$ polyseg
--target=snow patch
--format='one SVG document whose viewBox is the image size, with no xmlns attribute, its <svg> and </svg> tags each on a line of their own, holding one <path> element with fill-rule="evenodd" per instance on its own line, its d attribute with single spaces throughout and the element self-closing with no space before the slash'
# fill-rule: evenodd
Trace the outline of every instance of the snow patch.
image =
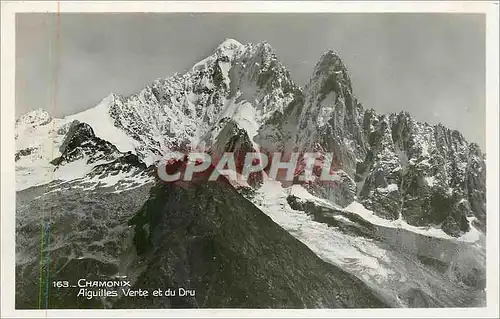
<svg viewBox="0 0 500 319">
<path fill-rule="evenodd" d="M 239 52 L 244 50 L 245 46 L 236 40 L 229 38 L 228 38 L 220 44 L 216 50 L 220 52 L 226 56 L 228 56 L 231 60 L 234 59 L 236 52 Z"/>
<path fill-rule="evenodd" d="M 479 239 L 478 231 L 473 227 L 471 227 L 471 231 L 458 238 L 456 238 L 445 233 L 442 229 L 434 227 L 419 227 L 411 225 L 404 221 L 401 217 L 397 220 L 392 221 L 380 217 L 374 214 L 374 212 L 365 208 L 361 203 L 354 201 L 344 209 L 344 210 L 357 214 L 367 221 L 375 225 L 391 228 L 399 228 L 403 229 L 426 236 L 447 239 L 453 241 L 474 242 Z"/>
<path fill-rule="evenodd" d="M 354 222 L 347 218 L 341 215 L 334 215 L 333 218 L 344 222 L 350 224 L 355 224 Z"/>
<path fill-rule="evenodd" d="M 44 162 L 40 161 L 31 166 L 20 166 L 16 165 L 16 191 L 20 191 L 31 187 L 43 185 L 49 183 L 53 180 L 53 176 L 54 166 L 47 162 L 43 163 Z"/>
<path fill-rule="evenodd" d="M 335 91 L 332 91 L 320 102 L 318 115 L 317 122 L 318 127 L 320 127 L 324 126 L 331 117 L 334 111 L 335 107 L 336 94 Z"/>
<path fill-rule="evenodd" d="M 345 234 L 323 223 L 316 222 L 310 216 L 303 212 L 294 210 L 289 206 L 286 199 L 291 193 L 293 188 L 295 194 L 304 194 L 302 189 L 295 187 L 284 189 L 280 182 L 267 180 L 259 189 L 252 201 L 255 204 L 275 222 L 305 244 L 322 259 L 333 264 L 339 265 L 360 277 L 377 282 L 385 282 L 395 272 L 386 266 L 391 263 L 384 250 L 371 241 L 366 239 Z"/>
<path fill-rule="evenodd" d="M 66 132 L 64 128 L 69 123 L 60 119 L 51 119 L 46 111 L 40 110 L 35 110 L 24 115 L 16 121 L 15 132 L 16 135 L 15 140 L 16 153 L 20 154 L 16 161 L 16 192 L 30 187 L 43 185 L 49 183 L 53 180 L 53 174 L 55 167 L 49 162 L 60 155 L 59 147 L 64 139 Z"/>
<path fill-rule="evenodd" d="M 123 131 L 115 126 L 113 120 L 109 114 L 109 108 L 114 98 L 112 94 L 105 98 L 95 107 L 79 113 L 65 117 L 65 120 L 69 121 L 76 120 L 89 124 L 92 128 L 96 136 L 105 140 L 116 146 L 120 152 L 125 152 L 130 151 L 135 154 L 135 147 L 136 142 Z"/>
<path fill-rule="evenodd" d="M 66 164 L 62 166 L 55 170 L 54 175 L 54 180 L 62 180 L 67 181 L 76 179 L 84 176 L 92 170 L 95 165 L 88 165 L 86 157 L 74 161 Z"/>
<path fill-rule="evenodd" d="M 246 131 L 250 139 L 253 140 L 253 137 L 257 135 L 260 126 L 256 118 L 256 113 L 255 109 L 251 103 L 245 100 L 239 102 L 235 102 L 235 99 L 226 100 L 227 106 L 221 115 L 221 118 L 227 117 L 233 120 L 238 126 Z"/>
<path fill-rule="evenodd" d="M 468 222 L 469 220 L 470 229 L 468 232 L 459 237 L 459 240 L 466 242 L 478 242 L 482 238 L 485 236 L 478 229 L 474 227 L 473 222 L 477 220 L 476 216 L 474 216 L 467 217 Z"/>
<path fill-rule="evenodd" d="M 383 188 L 377 188 L 377 191 L 381 193 L 390 193 L 396 191 L 398 191 L 398 185 L 396 184 L 389 184 L 387 187 Z"/>
<path fill-rule="evenodd" d="M 333 208 L 337 209 L 341 207 L 332 204 L 326 200 L 315 196 L 309 193 L 304 187 L 300 185 L 294 184 L 289 189 L 290 196 L 291 195 L 295 196 L 300 199 L 317 203 L 324 206 Z"/>
<path fill-rule="evenodd" d="M 436 179 L 435 180 L 435 176 L 428 176 L 423 178 L 425 179 L 427 185 L 431 187 L 433 187 L 435 183 Z"/>
<path fill-rule="evenodd" d="M 231 64 L 227 62 L 220 62 L 218 63 L 221 70 L 223 76 L 223 80 L 226 85 L 226 87 L 230 87 L 230 80 L 228 76 L 229 70 L 231 68 Z"/>
<path fill-rule="evenodd" d="M 208 65 L 212 64 L 216 59 L 214 56 L 210 56 L 200 61 L 193 65 L 192 69 L 198 71 L 205 70 L 203 69 L 208 69 Z"/>
</svg>

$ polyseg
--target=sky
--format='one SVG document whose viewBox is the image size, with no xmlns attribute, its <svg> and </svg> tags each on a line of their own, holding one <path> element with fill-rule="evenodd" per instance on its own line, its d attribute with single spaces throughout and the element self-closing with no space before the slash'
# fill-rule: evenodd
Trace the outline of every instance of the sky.
<svg viewBox="0 0 500 319">
<path fill-rule="evenodd" d="M 470 141 L 485 147 L 485 16 L 480 14 L 406 13 L 263 13 L 61 13 L 58 18 L 54 13 L 23 13 L 16 16 L 16 117 L 34 109 L 43 108 L 58 118 L 93 107 L 111 92 L 124 95 L 136 93 L 157 78 L 164 78 L 176 72 L 182 72 L 212 53 L 217 46 L 228 37 L 243 43 L 267 41 L 290 72 L 297 85 L 305 85 L 322 53 L 330 49 L 339 53 L 351 76 L 354 94 L 365 108 L 372 108 L 382 113 L 409 111 L 415 119 L 433 124 L 441 123 L 460 132 Z"/>
</svg>

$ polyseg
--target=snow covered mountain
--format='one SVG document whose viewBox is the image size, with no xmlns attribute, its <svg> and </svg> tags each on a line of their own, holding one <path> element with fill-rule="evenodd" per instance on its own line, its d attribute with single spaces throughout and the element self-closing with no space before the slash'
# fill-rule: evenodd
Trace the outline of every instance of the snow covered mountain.
<svg viewBox="0 0 500 319">
<path fill-rule="evenodd" d="M 217 46 L 212 55 L 197 63 L 188 72 L 156 80 L 136 94 L 126 97 L 111 93 L 93 108 L 61 119 L 52 118 L 42 109 L 25 114 L 16 121 L 16 154 L 17 226 L 16 259 L 21 295 L 26 300 L 36 299 L 27 289 L 37 275 L 34 270 L 41 247 L 29 241 L 44 215 L 33 216 L 34 209 L 50 214 L 57 208 L 53 223 L 63 225 L 68 216 L 76 218 L 73 227 L 89 229 L 75 236 L 67 226 L 52 233 L 53 241 L 45 249 L 53 254 L 51 265 L 66 273 L 92 265 L 108 269 L 109 275 L 124 275 L 146 286 L 158 278 L 170 284 L 187 281 L 185 277 L 173 276 L 168 268 L 151 277 L 136 262 L 151 270 L 173 256 L 159 244 L 177 230 L 171 225 L 162 230 L 155 223 L 167 223 L 159 212 L 175 217 L 177 227 L 188 227 L 186 240 L 212 234 L 202 245 L 209 245 L 222 266 L 231 261 L 219 249 L 243 259 L 256 255 L 224 243 L 228 239 L 261 252 L 277 246 L 272 236 L 265 238 L 252 225 L 235 232 L 215 220 L 228 220 L 232 204 L 244 212 L 241 222 L 262 227 L 276 234 L 280 231 L 262 218 L 268 216 L 294 238 L 306 245 L 319 259 L 348 273 L 356 288 L 344 296 L 316 303 L 306 294 L 288 294 L 289 300 L 267 301 L 260 306 L 289 307 L 393 306 L 398 307 L 437 306 L 468 306 L 481 304 L 484 296 L 484 237 L 486 217 L 485 156 L 476 144 L 467 142 L 460 133 L 443 126 L 417 122 L 406 112 L 384 115 L 363 107 L 355 97 L 347 68 L 335 51 L 322 54 L 305 88 L 298 87 L 269 44 L 265 42 L 244 45 L 231 38 Z M 332 184 L 285 185 L 259 177 L 237 191 L 192 185 L 184 189 L 168 189 L 173 195 L 160 195 L 165 189 L 155 177 L 155 166 L 161 161 L 188 151 L 207 149 L 219 154 L 227 150 L 243 154 L 254 151 L 315 152 L 331 153 L 341 182 Z M 336 271 L 315 261 L 308 265 L 285 254 L 281 257 L 291 267 L 288 279 L 300 286 L 307 282 L 329 282 L 323 293 L 336 293 L 344 284 L 330 278 Z M 179 304 L 186 306 L 254 306 L 265 301 L 250 298 L 219 300 L 207 290 L 207 303 L 198 299 Z M 185 264 L 179 271 L 202 277 L 203 273 L 183 257 L 176 261 Z M 271 266 L 266 270 L 255 265 L 264 278 L 284 278 Z M 319 270 L 321 277 L 303 278 L 299 273 L 309 266 Z M 379 297 L 363 292 L 366 298 L 358 303 L 351 297 L 364 290 L 358 279 Z M 228 274 L 215 271 L 206 276 L 234 283 Z M 71 295 L 63 294 L 54 297 L 61 303 L 78 304 Z M 226 290 L 244 295 L 255 293 L 250 287 Z M 169 249 L 196 249 L 193 245 L 176 242 Z M 285 250 L 305 248 L 288 238 Z M 210 218 L 196 222 L 204 208 L 210 212 Z M 186 213 L 182 216 L 168 208 L 173 203 Z M 198 290 L 206 290 L 207 278 L 200 278 Z M 191 207 L 178 199 L 196 202 L 198 197 L 200 205 Z M 111 223 L 112 234 L 104 232 L 103 223 Z M 260 262 L 275 265 L 276 259 L 265 257 Z M 103 300 L 105 307 L 117 307 L 121 304 Z M 219 200 L 217 208 L 208 202 L 210 196 Z M 248 273 L 249 282 L 261 277 Z M 101 213 L 88 218 L 84 211 Z M 151 254 L 145 257 L 139 253 L 143 248 Z M 87 306 L 96 307 L 102 304 L 88 301 Z M 151 302 L 150 306 L 176 306 L 170 303 L 159 305 Z M 229 237 L 224 240 L 217 236 L 221 231 Z M 67 242 L 60 240 L 66 236 L 73 238 Z M 210 259 L 202 258 L 209 268 Z M 227 202 L 220 194 L 228 194 Z M 29 307 L 30 301 L 20 304 Z M 240 233 L 248 235 L 244 241 Z"/>
<path fill-rule="evenodd" d="M 355 97 L 347 70 L 340 58 L 334 51 L 328 51 L 321 58 L 315 68 L 311 79 L 304 89 L 297 94 L 293 102 L 288 105 L 283 114 L 265 123 L 259 131 L 258 141 L 275 150 L 332 152 L 339 171 L 344 172 L 342 184 L 310 188 L 312 192 L 342 206 L 346 206 L 356 199 L 380 216 L 390 220 L 402 219 L 415 226 L 438 226 L 448 233 L 457 236 L 471 229 L 467 217 L 475 217 L 475 222 L 481 229 L 485 230 L 485 157 L 476 143 L 468 143 L 458 131 L 449 129 L 440 124 L 432 125 L 416 121 L 406 112 L 395 114 L 377 114 L 373 109 L 365 110 Z"/>
</svg>

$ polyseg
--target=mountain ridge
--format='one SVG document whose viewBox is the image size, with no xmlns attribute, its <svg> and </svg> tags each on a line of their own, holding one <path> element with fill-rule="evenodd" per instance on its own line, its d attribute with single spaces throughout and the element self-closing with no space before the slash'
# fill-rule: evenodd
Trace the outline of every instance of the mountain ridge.
<svg viewBox="0 0 500 319">
<path fill-rule="evenodd" d="M 193 265 L 190 250 L 196 251 L 195 239 L 220 230 L 228 236 L 205 242 L 237 257 L 237 262 L 220 253 L 220 267 L 241 267 L 239 258 L 247 258 L 229 244 L 233 241 L 259 249 L 268 245 L 266 240 L 251 241 L 262 237 L 251 216 L 266 214 L 276 225 L 266 222 L 270 235 L 291 236 L 303 243 L 324 261 L 339 267 L 361 280 L 390 306 L 469 306 L 468 291 L 474 295 L 473 305 L 481 300 L 484 272 L 482 268 L 486 214 L 485 155 L 476 143 L 468 143 L 458 131 L 417 121 L 407 112 L 380 114 L 363 106 L 355 97 L 348 69 L 334 50 L 328 50 L 319 59 L 307 84 L 300 88 L 267 42 L 244 45 L 230 38 L 218 45 L 213 54 L 195 64 L 186 73 L 155 80 L 137 93 L 127 96 L 111 93 L 94 108 L 58 119 L 39 109 L 16 119 L 16 190 L 19 197 L 17 230 L 21 235 L 16 257 L 18 276 L 24 277 L 20 284 L 30 287 L 36 263 L 34 252 L 41 250 L 28 240 L 42 217 L 30 215 L 31 210 L 55 211 L 55 244 L 47 249 L 55 253 L 54 266 L 65 274 L 90 267 L 104 268 L 109 275 L 126 275 L 138 280 L 137 285 L 151 284 L 156 277 L 143 272 L 134 262 L 142 258 L 137 241 L 144 243 L 144 234 L 153 234 L 154 252 L 142 261 L 151 269 L 159 269 L 158 261 L 173 260 L 180 272 L 193 271 L 198 284 L 205 289 L 206 273 Z M 208 151 L 218 154 L 230 151 L 242 156 L 249 152 L 318 152 L 331 158 L 341 179 L 337 184 L 283 185 L 259 175 L 249 185 L 227 189 L 193 183 L 183 186 L 162 184 L 155 175 L 156 164 L 175 156 L 183 155 L 191 150 Z M 267 306 L 357 306 L 355 293 L 346 300 L 324 297 L 325 305 L 315 304 L 311 298 L 295 293 L 288 294 L 295 301 L 271 300 Z M 266 271 L 262 264 L 276 265 L 276 259 L 266 255 L 254 266 L 263 277 L 248 277 L 250 281 L 284 277 L 279 268 Z M 216 306 L 255 304 L 256 298 L 230 299 L 211 299 Z M 431 256 L 420 256 L 428 244 L 448 249 L 444 257 L 433 250 Z M 187 278 L 174 276 L 166 265 L 161 276 L 167 284 Z M 303 259 L 290 264 L 287 274 L 302 273 Z M 69 215 L 75 218 L 73 228 L 86 231 L 75 235 L 65 227 Z M 214 270 L 215 275 L 235 289 L 234 278 Z M 115 214 L 120 218 L 111 222 L 114 233 L 108 239 L 105 225 Z M 181 237 L 171 236 L 155 226 L 155 219 Z M 231 217 L 232 206 L 241 207 L 243 216 Z M 202 299 L 193 299 L 181 305 L 197 306 Z M 62 294 L 59 302 L 74 301 L 70 295 Z M 210 207 L 210 218 L 202 215 L 203 207 Z M 27 287 L 20 295 L 35 298 Z M 276 281 L 277 291 L 289 290 Z M 168 246 L 163 245 L 162 237 L 172 239 Z M 126 306 L 124 298 L 113 306 Z M 180 209 L 179 213 L 168 206 L 173 203 Z M 195 195 L 204 200 L 197 207 Z M 234 292 L 253 291 L 239 287 Z M 221 219 L 234 226 L 220 225 Z M 60 239 L 71 234 L 69 242 Z M 100 306 L 99 300 L 87 305 Z M 236 226 L 242 233 L 231 231 Z M 161 306 L 176 306 L 167 302 Z M 212 263 L 210 257 L 202 262 Z"/>
<path fill-rule="evenodd" d="M 408 111 L 380 115 L 372 109 L 365 110 L 354 94 L 348 70 L 335 50 L 325 50 L 313 70 L 312 76 L 303 89 L 297 86 L 269 43 L 265 42 L 244 45 L 233 39 L 227 39 L 218 45 L 213 54 L 195 64 L 184 74 L 176 74 L 165 79 L 157 79 L 138 93 L 125 97 L 112 93 L 93 108 L 64 118 L 88 123 L 99 136 L 117 146 L 120 151 L 133 152 L 147 165 L 153 165 L 177 153 L 195 149 L 210 149 L 215 143 L 220 132 L 225 132 L 224 126 L 227 119 L 246 132 L 255 149 L 263 151 L 303 152 L 314 151 L 330 153 L 342 179 L 341 185 L 327 186 L 312 185 L 308 190 L 344 207 L 356 199 L 384 218 L 393 219 L 404 218 L 414 225 L 438 224 L 457 236 L 470 229 L 466 217 L 472 213 L 478 218 L 484 231 L 485 215 L 484 155 L 477 144 L 469 144 L 459 131 L 446 128 L 443 124 L 432 125 L 414 120 Z M 46 125 L 51 117 L 37 109 L 15 122 L 25 122 L 23 126 Z M 436 206 L 456 207 L 455 211 L 434 212 L 442 217 L 434 218 L 420 208 L 430 211 Z M 32 147 L 19 150 L 16 159 L 34 151 Z M 437 168 L 445 166 L 444 173 Z"/>
</svg>

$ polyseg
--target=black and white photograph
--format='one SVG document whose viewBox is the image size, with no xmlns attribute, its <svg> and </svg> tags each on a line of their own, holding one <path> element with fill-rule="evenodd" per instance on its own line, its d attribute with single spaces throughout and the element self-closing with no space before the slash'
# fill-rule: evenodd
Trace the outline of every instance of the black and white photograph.
<svg viewBox="0 0 500 319">
<path fill-rule="evenodd" d="M 180 10 L 152 11 L 122 12 L 117 2 L 82 13 L 70 8 L 70 2 L 59 1 L 46 10 L 22 10 L 12 13 L 8 32 L 2 21 L 2 69 L 6 63 L 4 41 L 15 64 L 9 64 L 10 76 L 2 71 L 2 250 L 2 293 L 18 316 L 26 309 L 40 316 L 54 310 L 100 310 L 102 314 L 120 309 L 163 311 L 185 309 L 283 310 L 364 309 L 363 315 L 374 317 L 377 310 L 434 309 L 430 316 L 498 314 L 498 287 L 498 71 L 487 64 L 498 65 L 498 47 L 488 54 L 491 19 L 498 19 L 498 2 L 483 2 L 477 11 L 471 2 L 455 11 L 393 10 L 370 12 L 334 9 L 342 2 L 330 2 L 331 12 L 241 10 L 213 12 L 214 5 L 225 6 L 224 1 L 211 3 L 211 10 Z M 4 100 L 8 88 L 11 100 Z"/>
</svg>

